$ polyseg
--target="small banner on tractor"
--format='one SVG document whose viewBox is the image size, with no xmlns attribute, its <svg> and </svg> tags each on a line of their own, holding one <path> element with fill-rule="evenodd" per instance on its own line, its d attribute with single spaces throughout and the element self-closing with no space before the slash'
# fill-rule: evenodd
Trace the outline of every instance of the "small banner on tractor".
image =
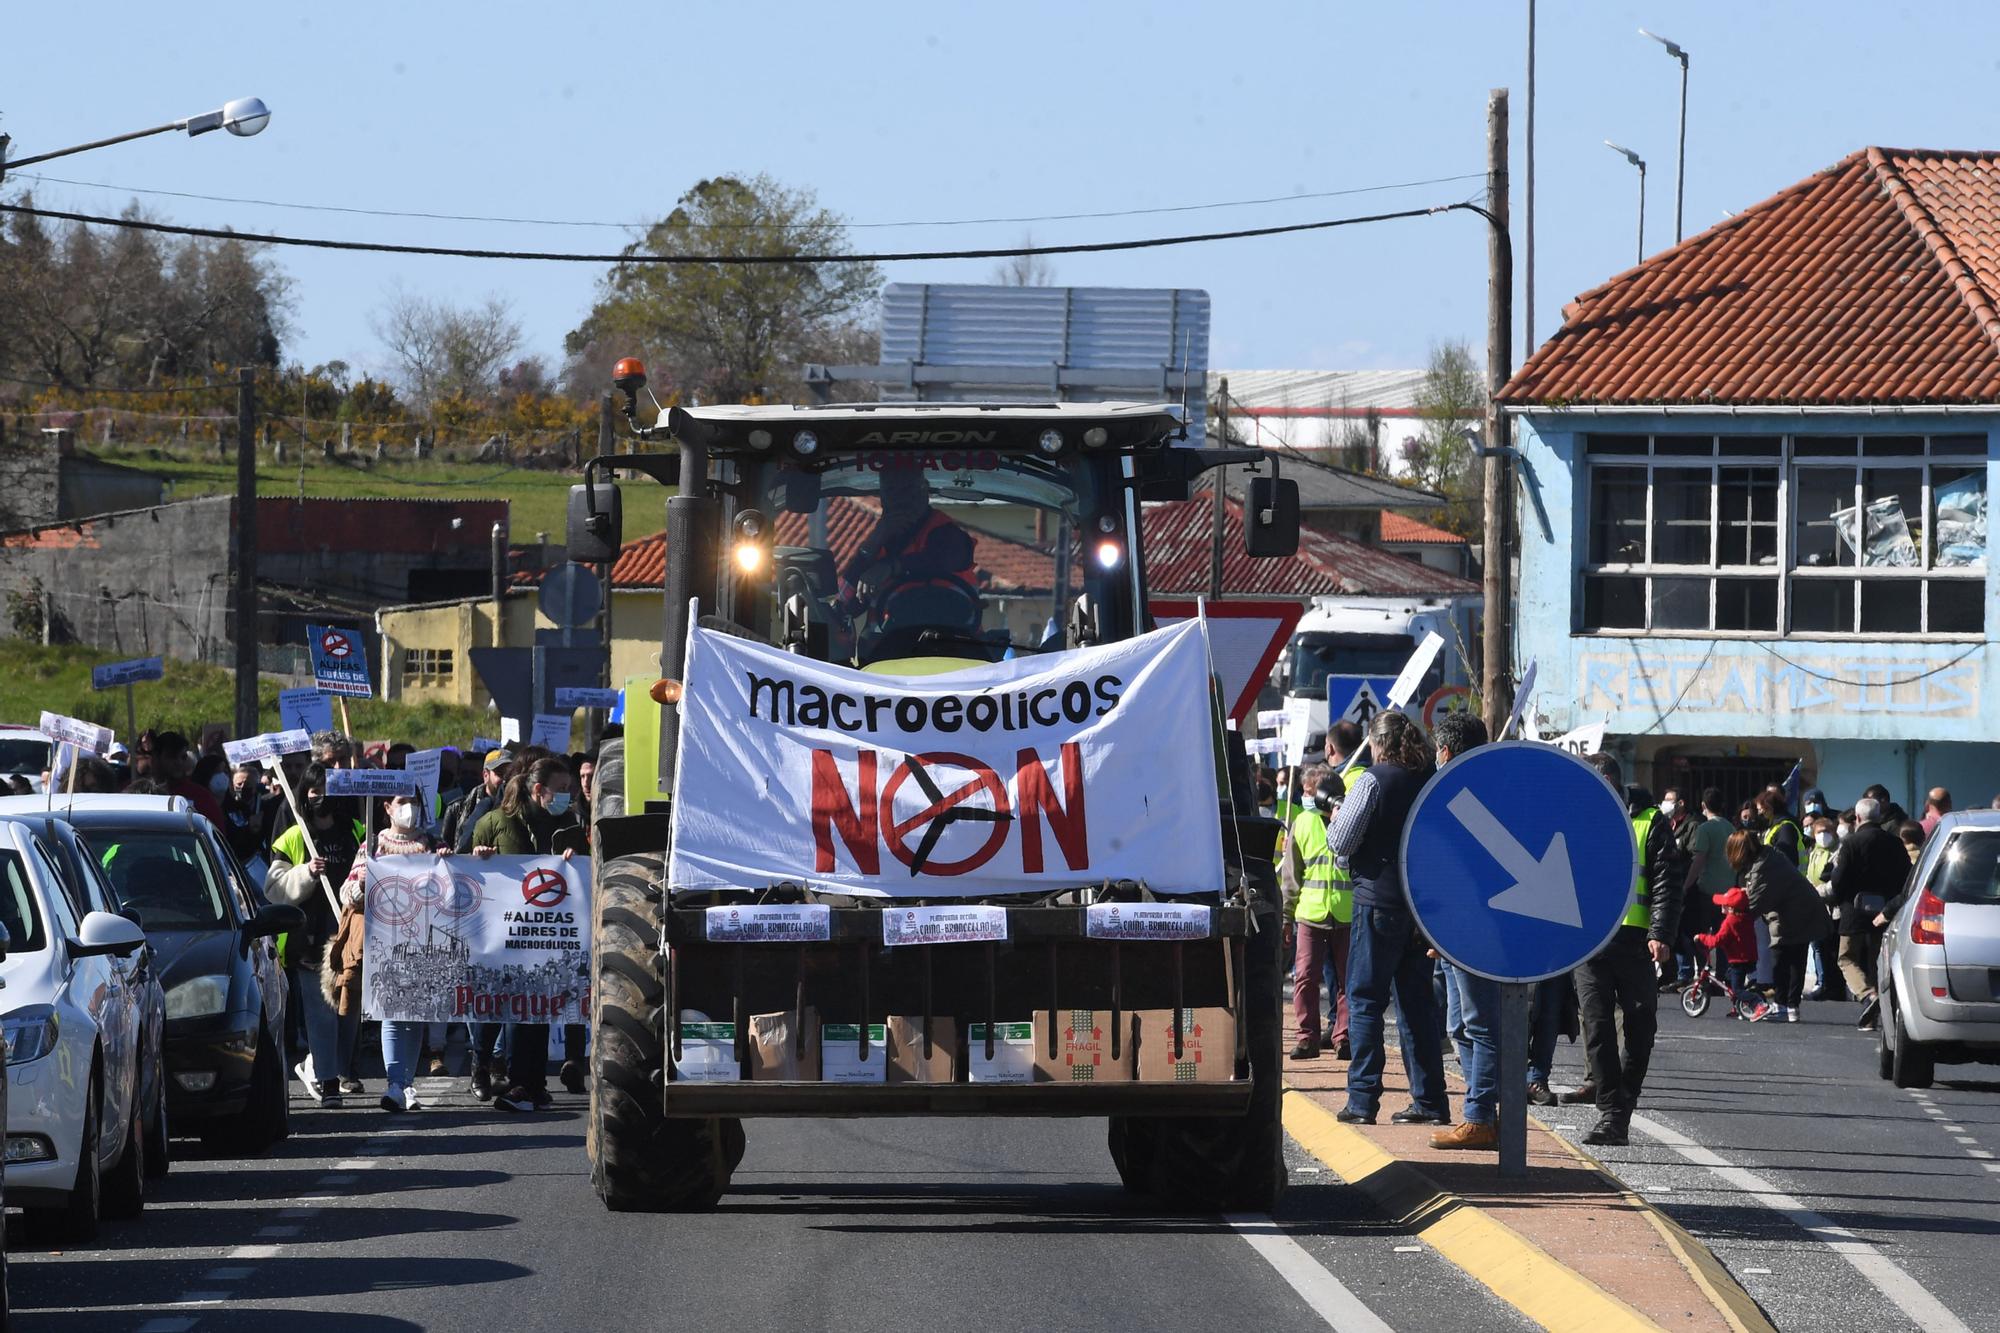
<svg viewBox="0 0 2000 1333">
<path fill-rule="evenodd" d="M 1206 645 L 1198 621 L 1121 642 L 918 677 L 894 677 L 843 669 L 698 627 L 691 630 L 684 682 L 669 880 L 675 889 L 758 888 L 787 881 L 847 894 L 888 897 L 975 897 L 1131 879 L 1168 893 L 1218 891 L 1223 881 Z"/>
</svg>

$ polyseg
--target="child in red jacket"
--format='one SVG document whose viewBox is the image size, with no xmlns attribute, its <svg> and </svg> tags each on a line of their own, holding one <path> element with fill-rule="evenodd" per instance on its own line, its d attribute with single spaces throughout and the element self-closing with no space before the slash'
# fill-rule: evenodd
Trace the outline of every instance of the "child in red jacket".
<svg viewBox="0 0 2000 1333">
<path fill-rule="evenodd" d="M 1720 949 L 1726 965 L 1727 985 L 1733 997 L 1729 1017 L 1740 1017 L 1736 996 L 1754 993 L 1748 990 L 1757 960 L 1757 941 L 1747 893 L 1740 887 L 1732 887 L 1723 893 L 1713 895 L 1713 901 L 1724 910 L 1723 920 L 1712 934 L 1695 934 L 1695 942 L 1705 949 Z"/>
</svg>

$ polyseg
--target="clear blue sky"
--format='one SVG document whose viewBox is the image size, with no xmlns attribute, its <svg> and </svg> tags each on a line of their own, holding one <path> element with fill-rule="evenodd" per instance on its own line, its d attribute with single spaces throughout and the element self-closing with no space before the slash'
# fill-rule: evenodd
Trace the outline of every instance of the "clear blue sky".
<svg viewBox="0 0 2000 1333">
<path fill-rule="evenodd" d="M 34 185 L 51 206 L 115 213 L 141 188 L 387 209 L 615 221 L 659 217 L 688 186 L 709 174 L 769 172 L 857 222 L 1093 211 L 1287 195 L 1481 172 L 1487 89 L 1513 89 L 1516 240 L 1523 204 L 1526 3 L 1107 3 L 617 4 L 518 5 L 458 5 L 20 7 L 11 17 L 0 123 L 20 156 L 196 113 L 239 95 L 262 95 L 275 117 L 261 138 L 155 138 L 28 169 L 122 188 Z M 1633 262 L 1636 173 L 1600 142 L 1616 138 L 1650 159 L 1647 251 L 1672 241 L 1677 65 L 1635 28 L 1660 29 L 1692 52 L 1686 215 L 1690 234 L 1865 145 L 1999 148 L 2000 5 L 1799 0 L 1704 3 L 1541 0 L 1537 117 L 1537 336 L 1553 332 L 1564 301 Z M 1213 366 L 1281 368 L 1419 366 L 1435 339 L 1484 339 L 1484 225 L 1458 214 L 1308 235 L 1056 261 L 1059 283 L 1205 287 L 1214 298 Z M 551 358 L 589 305 L 596 268 L 281 251 L 296 294 L 285 359 L 383 368 L 369 318 L 396 287 L 456 301 L 498 293 L 513 303 L 533 349 Z M 620 231 L 360 217 L 142 195 L 144 206 L 165 220 L 333 237 L 539 249 L 616 250 Z M 1466 198 L 1479 184 L 1466 181 L 1342 198 L 1173 215 L 1032 225 L 1041 241 L 1104 239 L 1322 218 Z M 861 248 L 1010 243 L 1028 226 L 858 230 Z M 985 281 L 990 262 L 891 265 L 891 279 Z"/>
</svg>

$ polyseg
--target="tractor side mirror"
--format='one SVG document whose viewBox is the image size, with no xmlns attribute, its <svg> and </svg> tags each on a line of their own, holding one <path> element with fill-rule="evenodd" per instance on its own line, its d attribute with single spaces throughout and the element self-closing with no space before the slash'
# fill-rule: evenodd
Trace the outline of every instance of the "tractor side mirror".
<svg viewBox="0 0 2000 1333">
<path fill-rule="evenodd" d="M 608 482 L 572 485 L 569 492 L 565 540 L 568 558 L 573 561 L 596 563 L 616 560 L 621 547 L 622 513 L 620 493 L 616 485 Z"/>
<path fill-rule="evenodd" d="M 1247 554 L 1256 558 L 1290 557 L 1296 554 L 1300 538 L 1299 492 L 1296 480 L 1258 476 L 1248 479 L 1247 502 L 1244 512 L 1244 541 Z"/>
</svg>

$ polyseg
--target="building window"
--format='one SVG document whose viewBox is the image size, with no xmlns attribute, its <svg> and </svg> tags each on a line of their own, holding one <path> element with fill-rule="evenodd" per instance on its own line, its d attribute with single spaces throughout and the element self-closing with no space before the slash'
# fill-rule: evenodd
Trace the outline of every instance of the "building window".
<svg viewBox="0 0 2000 1333">
<path fill-rule="evenodd" d="M 1590 516 L 1577 622 L 1586 632 L 1749 635 L 1981 637 L 1985 629 L 1986 440 L 1983 435 L 1899 436 L 1590 435 L 1586 441 Z"/>
<path fill-rule="evenodd" d="M 453 651 L 449 649 L 430 649 L 408 648 L 403 651 L 403 683 L 407 686 L 413 685 L 430 687 L 445 686 L 451 684 L 454 668 Z"/>
</svg>

